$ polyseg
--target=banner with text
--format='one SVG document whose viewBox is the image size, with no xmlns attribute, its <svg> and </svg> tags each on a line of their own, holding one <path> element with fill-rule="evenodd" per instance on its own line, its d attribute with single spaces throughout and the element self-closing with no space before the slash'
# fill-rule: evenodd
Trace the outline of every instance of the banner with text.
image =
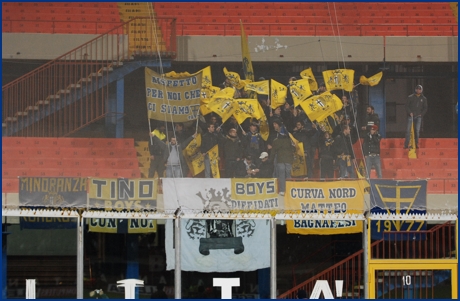
<svg viewBox="0 0 460 301">
<path fill-rule="evenodd" d="M 80 208 L 86 206 L 87 196 L 87 178 L 36 177 L 20 177 L 19 182 L 19 206 L 26 206 L 51 207 L 59 207 L 63 208 L 70 207 L 76 207 Z"/>
<path fill-rule="evenodd" d="M 89 181 L 89 200 L 88 207 L 93 208 L 104 209 L 108 211 L 113 210 L 119 210 L 138 211 L 142 209 L 153 209 L 157 207 L 157 179 L 131 179 L 121 178 L 117 179 L 99 178 L 91 178 Z"/>
<path fill-rule="evenodd" d="M 176 122 L 183 122 L 195 120 L 199 114 L 202 83 L 202 72 L 190 76 L 178 78 L 164 78 L 159 74 L 148 68 L 145 68 L 145 80 L 146 96 L 148 115 L 149 119 L 166 120 Z"/>
<path fill-rule="evenodd" d="M 156 232 L 157 228 L 157 224 L 156 220 L 142 219 L 126 219 L 104 218 L 92 218 L 88 219 L 89 229 L 90 232 L 115 233 L 152 233 Z"/>
<path fill-rule="evenodd" d="M 277 179 L 224 178 L 222 179 L 208 179 L 188 178 L 184 179 L 178 178 L 163 178 L 163 187 L 165 210 L 174 210 L 180 207 L 184 210 L 208 210 L 219 211 L 238 210 L 261 211 L 268 211 L 277 210 L 282 208 L 277 191 Z"/>
<path fill-rule="evenodd" d="M 303 213 L 307 213 L 330 214 L 334 213 L 343 214 L 359 214 L 363 213 L 364 207 L 364 195 L 362 185 L 359 181 L 345 181 L 315 182 L 311 181 L 305 182 L 297 182 L 287 181 L 286 185 L 285 206 L 287 210 L 294 210 Z M 348 220 L 286 220 L 287 233 L 304 234 L 317 234 L 322 235 L 358 233 L 363 231 L 362 221 Z"/>
<path fill-rule="evenodd" d="M 426 214 L 427 202 L 427 180 L 405 181 L 370 179 L 370 193 L 371 213 L 379 214 Z M 384 234 L 385 232 L 400 231 L 411 231 L 411 240 L 416 240 L 425 239 L 424 235 L 415 235 L 413 231 L 425 231 L 427 228 L 427 222 L 422 220 L 403 220 L 399 221 L 381 220 L 371 220 L 371 235 L 372 239 L 390 239 L 390 236 Z M 392 234 L 391 239 L 395 240 L 396 238 L 402 240 L 407 239 L 409 235 L 396 235 Z"/>
<path fill-rule="evenodd" d="M 77 229 L 77 218 L 63 217 L 57 218 L 59 217 L 37 217 L 20 217 L 20 229 Z"/>
</svg>

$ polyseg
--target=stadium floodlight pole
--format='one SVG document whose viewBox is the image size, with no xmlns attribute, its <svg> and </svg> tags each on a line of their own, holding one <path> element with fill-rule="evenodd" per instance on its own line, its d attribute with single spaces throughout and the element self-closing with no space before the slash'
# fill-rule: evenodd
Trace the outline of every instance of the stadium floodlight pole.
<svg viewBox="0 0 460 301">
<path fill-rule="evenodd" d="M 277 284 L 276 282 L 277 278 L 276 274 L 277 272 L 276 265 L 277 267 L 276 255 L 277 257 L 276 250 L 276 240 L 277 242 L 276 229 L 277 221 L 275 217 L 272 217 L 270 220 L 271 225 L 270 230 L 270 285 L 270 298 L 272 299 L 276 299 Z"/>
<path fill-rule="evenodd" d="M 181 209 L 180 207 L 175 211 L 174 228 L 174 233 L 175 255 L 175 277 L 174 281 L 175 285 L 175 299 L 181 299 L 181 225 L 180 227 L 181 222 L 181 218 L 180 217 L 181 213 Z"/>
</svg>

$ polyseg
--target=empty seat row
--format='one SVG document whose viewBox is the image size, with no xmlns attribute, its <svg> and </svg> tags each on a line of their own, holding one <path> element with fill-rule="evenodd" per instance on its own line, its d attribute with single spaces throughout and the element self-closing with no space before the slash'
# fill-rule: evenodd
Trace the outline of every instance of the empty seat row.
<svg viewBox="0 0 460 301">
<path fill-rule="evenodd" d="M 27 168 L 59 168 L 63 169 L 68 168 L 88 168 L 86 169 L 95 168 L 119 168 L 126 169 L 137 168 L 139 163 L 137 157 L 129 158 L 58 158 L 42 158 L 38 157 L 24 158 L 14 158 L 2 159 L 2 169 Z"/>
<path fill-rule="evenodd" d="M 2 148 L 2 155 L 4 160 L 7 160 L 11 158 L 26 158 L 30 157 L 53 158 L 65 158 L 88 157 L 122 158 L 136 157 L 136 152 L 134 148 L 97 147 L 61 147 L 57 148 L 47 147 L 26 147 L 28 148 L 19 147 L 15 148 L 11 147 L 6 148 Z"/>
<path fill-rule="evenodd" d="M 134 148 L 134 139 L 130 138 L 54 138 L 50 138 L 44 137 L 40 138 L 32 137 L 2 137 L 2 148 L 15 147 L 50 147 L 54 148 L 58 147 L 81 147 L 85 148 L 89 147 L 93 147 L 124 148 Z"/>
<path fill-rule="evenodd" d="M 13 169 L 2 169 L 2 178 L 32 177 L 91 177 L 114 178 L 139 178 L 141 175 L 139 168 L 131 169 L 123 169 L 119 168 L 115 169 L 105 168 L 68 169 L 52 168 L 17 168 Z"/>
</svg>

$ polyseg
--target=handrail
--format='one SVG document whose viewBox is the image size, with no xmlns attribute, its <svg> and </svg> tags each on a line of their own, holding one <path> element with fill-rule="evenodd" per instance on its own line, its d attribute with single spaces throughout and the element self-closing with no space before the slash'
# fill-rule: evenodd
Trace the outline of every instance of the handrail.
<svg viewBox="0 0 460 301">
<path fill-rule="evenodd" d="M 362 255 L 365 250 L 359 250 L 359 251 L 351 255 L 314 276 L 308 279 L 277 297 L 279 299 L 297 299 L 297 292 L 302 289 L 308 292 L 312 292 L 313 287 L 316 280 L 344 280 L 343 287 L 343 292 L 348 292 L 357 287 L 357 294 L 361 296 L 360 282 L 363 275 L 363 271 Z M 355 277 L 350 276 L 350 272 L 352 274 L 356 272 Z M 371 245 L 371 247 L 379 242 L 378 240 Z"/>
<path fill-rule="evenodd" d="M 153 25 L 149 17 L 137 17 L 121 24 L 33 70 L 7 84 L 2 87 L 2 97 L 3 105 L 2 116 L 3 136 L 32 136 L 59 137 L 68 135 L 106 115 L 106 103 L 109 96 L 110 73 L 116 68 L 137 56 L 161 56 L 174 58 L 176 53 L 176 40 L 175 25 L 176 19 L 163 17 L 154 19 L 157 30 L 152 30 Z"/>
<path fill-rule="evenodd" d="M 418 259 L 422 258 L 431 259 L 441 259 L 458 258 L 451 252 L 455 245 L 455 241 L 452 241 L 452 237 L 456 237 L 454 231 L 454 226 L 449 220 L 446 223 L 434 226 L 433 229 L 421 231 L 388 231 L 383 233 L 383 239 L 379 240 L 379 244 L 371 248 L 371 259 L 402 259 Z M 441 235 L 441 242 L 439 236 L 442 231 L 447 231 L 446 235 Z"/>
</svg>

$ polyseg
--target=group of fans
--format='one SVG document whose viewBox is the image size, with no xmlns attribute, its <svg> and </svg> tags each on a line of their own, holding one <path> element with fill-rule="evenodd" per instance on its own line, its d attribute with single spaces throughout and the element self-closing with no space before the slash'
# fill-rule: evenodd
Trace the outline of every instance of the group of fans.
<svg viewBox="0 0 460 301">
<path fill-rule="evenodd" d="M 181 123 L 174 123 L 172 129 L 167 129 L 168 124 L 161 122 L 151 134 L 150 152 L 151 162 L 149 177 L 155 177 L 155 172 L 162 178 L 166 169 L 166 177 L 184 177 L 190 174 L 183 155 L 184 148 L 201 132 L 201 153 L 204 158 L 204 177 L 208 178 L 212 177 L 209 150 L 218 144 L 220 165 L 223 170 L 222 177 L 233 178 L 251 177 L 256 178 L 270 178 L 275 177 L 279 179 L 279 190 L 282 195 L 285 190 L 285 180 L 290 178 L 296 150 L 291 137 L 302 143 L 307 170 L 304 178 L 315 178 L 319 176 L 315 171 L 315 156 L 318 151 L 320 178 L 356 178 L 356 165 L 353 147 L 360 137 L 364 137 L 363 150 L 365 154 L 375 157 L 380 154 L 380 137 L 378 133 L 379 119 L 372 106 L 367 107 L 365 119 L 358 125 L 357 115 L 358 97 L 354 91 L 348 95 L 356 97 L 350 100 L 346 94 L 342 96 L 343 107 L 332 116 L 328 117 L 329 129 L 312 122 L 299 106 L 295 107 L 292 100 L 287 97 L 285 105 L 272 109 L 269 105 L 269 97 L 259 96 L 259 101 L 268 119 L 269 129 L 268 140 L 264 140 L 259 131 L 260 123 L 256 120 L 248 118 L 240 125 L 233 116 L 222 124 L 219 115 L 212 113 L 200 117 L 197 123 L 192 123 L 187 127 Z M 381 178 L 380 162 L 372 162 Z M 319 94 L 325 91 L 325 86 L 322 82 L 315 94 Z M 242 98 L 245 91 L 238 91 Z M 170 131 L 169 143 L 165 142 Z M 335 168 L 339 169 L 336 177 Z"/>
</svg>

